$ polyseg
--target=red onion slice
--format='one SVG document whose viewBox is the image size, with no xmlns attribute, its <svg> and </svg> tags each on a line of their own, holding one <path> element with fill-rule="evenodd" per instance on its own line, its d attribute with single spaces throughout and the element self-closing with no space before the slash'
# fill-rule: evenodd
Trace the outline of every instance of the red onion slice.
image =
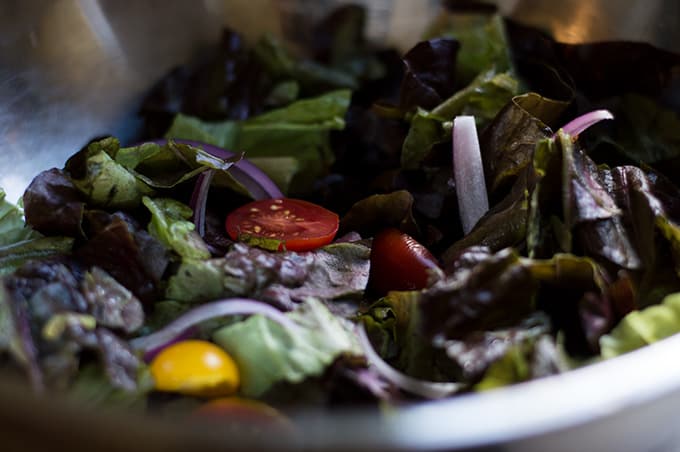
<svg viewBox="0 0 680 452">
<path fill-rule="evenodd" d="M 358 325 L 357 332 L 359 340 L 368 361 L 383 378 L 405 391 L 430 399 L 435 399 L 447 397 L 461 390 L 465 386 L 456 382 L 447 383 L 426 381 L 417 379 L 404 374 L 396 370 L 383 360 L 374 349 L 367 336 L 363 325 Z"/>
<path fill-rule="evenodd" d="M 454 119 L 452 132 L 453 140 L 453 171 L 460 217 L 464 233 L 467 234 L 471 231 L 478 221 L 489 209 L 485 179 L 475 121 L 474 116 L 459 116 Z"/>
<path fill-rule="evenodd" d="M 259 314 L 267 317 L 290 330 L 295 330 L 299 327 L 280 311 L 270 305 L 256 300 L 240 298 L 234 298 L 215 301 L 190 310 L 156 332 L 146 336 L 139 337 L 130 341 L 132 348 L 145 352 L 163 347 L 170 343 L 188 329 L 205 321 L 221 317 L 236 315 L 252 315 Z"/>
<path fill-rule="evenodd" d="M 562 127 L 563 132 L 573 137 L 577 137 L 581 133 L 590 127 L 604 120 L 613 120 L 614 118 L 613 114 L 609 111 L 604 109 L 596 110 L 585 114 L 574 119 Z"/>
<path fill-rule="evenodd" d="M 276 184 L 261 170 L 245 158 L 232 165 L 229 172 L 248 192 L 255 200 L 274 198 L 284 198 L 283 194 Z M 223 159 L 228 159 L 236 155 L 232 152 L 216 146 L 196 141 L 179 139 L 158 139 L 151 142 L 161 145 L 165 145 L 170 141 L 178 143 L 185 144 L 201 149 L 216 157 Z"/>
<path fill-rule="evenodd" d="M 205 218 L 207 203 L 208 192 L 214 176 L 214 170 L 211 169 L 204 172 L 199 175 L 192 194 L 190 205 L 193 211 L 193 217 L 192 219 L 196 227 L 197 232 L 202 238 L 205 234 Z"/>
</svg>

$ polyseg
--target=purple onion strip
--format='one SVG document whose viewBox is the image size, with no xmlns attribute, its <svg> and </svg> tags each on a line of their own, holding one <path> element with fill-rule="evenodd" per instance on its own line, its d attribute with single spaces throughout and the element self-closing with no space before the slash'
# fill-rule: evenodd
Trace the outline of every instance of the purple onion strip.
<svg viewBox="0 0 680 452">
<path fill-rule="evenodd" d="M 192 194 L 190 205 L 193 211 L 193 221 L 196 227 L 197 232 L 202 238 L 205 234 L 205 219 L 207 204 L 208 192 L 214 176 L 214 170 L 211 169 L 204 172 L 199 175 Z"/>
<path fill-rule="evenodd" d="M 257 314 L 265 316 L 278 323 L 289 330 L 297 330 L 299 327 L 279 310 L 265 303 L 250 299 L 238 298 L 224 299 L 208 303 L 187 312 L 176 319 L 157 332 L 131 340 L 132 347 L 145 352 L 165 346 L 190 328 L 208 320 L 221 317 L 237 315 L 253 315 Z"/>
<path fill-rule="evenodd" d="M 363 325 L 359 325 L 357 329 L 358 338 L 368 361 L 382 377 L 403 390 L 429 399 L 437 399 L 449 396 L 457 392 L 463 388 L 462 384 L 453 382 L 449 383 L 434 382 L 415 379 L 396 370 L 383 360 L 374 349 L 368 338 Z"/>
<path fill-rule="evenodd" d="M 263 171 L 246 159 L 241 159 L 229 168 L 229 174 L 242 185 L 255 200 L 275 198 L 282 198 L 285 196 L 278 187 Z M 236 155 L 232 152 L 216 146 L 196 141 L 179 139 L 162 140 L 153 140 L 154 143 L 163 145 L 170 141 L 177 143 L 186 144 L 203 150 L 216 157 L 226 160 Z"/>
<path fill-rule="evenodd" d="M 574 119 L 562 127 L 563 132 L 573 137 L 577 137 L 581 133 L 590 127 L 604 120 L 613 120 L 614 118 L 613 114 L 609 111 L 604 109 L 596 110 L 585 114 Z"/>
<path fill-rule="evenodd" d="M 453 144 L 452 152 L 453 156 L 453 171 L 460 216 L 463 232 L 467 235 L 489 208 L 484 172 L 474 116 L 457 116 L 453 122 L 452 140 Z"/>
</svg>

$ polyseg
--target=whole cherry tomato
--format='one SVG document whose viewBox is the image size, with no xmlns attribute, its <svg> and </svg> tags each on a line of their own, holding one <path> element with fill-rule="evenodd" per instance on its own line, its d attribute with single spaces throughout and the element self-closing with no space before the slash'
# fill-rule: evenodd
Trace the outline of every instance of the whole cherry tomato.
<svg viewBox="0 0 680 452">
<path fill-rule="evenodd" d="M 161 391 L 181 393 L 187 395 L 211 397 L 231 395 L 236 392 L 240 382 L 240 378 L 237 366 L 231 357 L 220 347 L 210 342 L 199 340 L 185 340 L 168 346 L 155 356 L 150 365 L 150 370 L 155 383 L 156 390 Z"/>
<path fill-rule="evenodd" d="M 383 295 L 389 291 L 398 291 L 422 289 L 427 286 L 429 275 L 429 270 L 438 267 L 436 259 L 425 247 L 410 236 L 394 228 L 389 228 L 378 233 L 373 239 L 370 258 L 369 288 L 378 294 Z"/>
</svg>

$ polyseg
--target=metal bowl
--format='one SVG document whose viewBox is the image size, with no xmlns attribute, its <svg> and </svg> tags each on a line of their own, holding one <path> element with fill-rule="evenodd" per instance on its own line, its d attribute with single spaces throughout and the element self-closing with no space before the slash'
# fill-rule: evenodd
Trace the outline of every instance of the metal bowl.
<svg viewBox="0 0 680 452">
<path fill-rule="evenodd" d="M 680 409 L 680 335 L 616 359 L 552 377 L 499 390 L 413 406 L 380 415 L 359 410 L 329 414 L 301 413 L 299 434 L 287 438 L 269 437 L 251 438 L 106 410 L 91 410 L 58 398 L 37 398 L 9 378 L 0 379 L 0 443 L 3 450 L 64 449 L 148 451 L 245 449 L 252 450 L 420 450 L 601 451 L 663 451 L 680 449 L 676 417 Z M 111 0 L 2 0 L 0 22 L 0 184 L 15 201 L 37 171 L 59 165 L 93 136 L 107 134 L 131 138 L 139 126 L 134 114 L 143 93 L 165 72 L 215 40 L 224 24 L 243 31 L 251 39 L 266 31 L 285 36 L 339 2 L 330 0 L 165 1 L 153 0 L 122 2 Z M 680 3 L 673 0 L 617 0 L 564 0 L 559 3 L 537 0 L 501 0 L 496 2 L 503 13 L 525 23 L 542 27 L 563 42 L 581 42 L 611 39 L 643 40 L 680 53 Z M 369 36 L 404 49 L 416 40 L 424 25 L 438 13 L 439 1 L 420 0 L 367 1 Z"/>
</svg>

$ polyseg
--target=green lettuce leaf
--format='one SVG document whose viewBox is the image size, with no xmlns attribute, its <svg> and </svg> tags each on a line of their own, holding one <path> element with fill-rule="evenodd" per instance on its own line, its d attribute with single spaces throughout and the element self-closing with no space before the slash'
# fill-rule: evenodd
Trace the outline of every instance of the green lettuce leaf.
<svg viewBox="0 0 680 452">
<path fill-rule="evenodd" d="M 0 187 L 0 246 L 10 245 L 17 242 L 36 238 L 41 235 L 25 224 L 22 210 L 17 207 L 6 200 L 6 192 Z"/>
<path fill-rule="evenodd" d="M 8 274 L 20 267 L 26 262 L 33 259 L 43 259 L 52 256 L 65 255 L 71 251 L 75 240 L 69 237 L 42 237 L 27 240 L 0 247 L 0 276 Z"/>
<path fill-rule="evenodd" d="M 405 169 L 418 169 L 423 160 L 429 155 L 435 145 L 446 141 L 448 137 L 443 125 L 444 121 L 444 117 L 438 117 L 420 108 L 418 108 L 412 118 L 408 133 L 402 145 L 401 158 L 401 166 Z"/>
<path fill-rule="evenodd" d="M 67 394 L 83 406 L 94 409 L 103 406 L 109 406 L 122 408 L 140 413 L 144 412 L 147 407 L 147 395 L 153 390 L 154 382 L 147 368 L 143 367 L 138 373 L 137 386 L 134 390 L 124 390 L 111 384 L 105 373 L 95 365 L 86 365 L 81 368 L 68 390 Z"/>
<path fill-rule="evenodd" d="M 151 211 L 151 220 L 148 227 L 149 233 L 167 247 L 173 250 L 183 258 L 198 259 L 207 259 L 212 256 L 205 243 L 195 230 L 195 225 L 190 220 L 193 212 L 189 207 L 171 198 L 158 198 L 152 199 L 144 196 L 142 202 Z"/>
<path fill-rule="evenodd" d="M 374 344 L 378 344 L 380 354 L 402 372 L 415 378 L 433 381 L 452 381 L 446 370 L 446 357 L 441 349 L 433 347 L 427 336 L 423 334 L 420 313 L 420 303 L 421 297 L 419 291 L 395 291 L 389 293 L 372 306 L 367 315 L 363 315 L 361 319 L 365 326 L 370 337 L 378 339 Z"/>
<path fill-rule="evenodd" d="M 233 357 L 241 373 L 241 390 L 244 395 L 252 397 L 260 396 L 276 383 L 281 382 L 299 383 L 310 377 L 319 376 L 341 355 L 361 355 L 361 348 L 352 329 L 352 324 L 332 314 L 322 302 L 313 298 L 308 298 L 294 311 L 287 314 L 300 328 L 295 330 L 287 330 L 279 324 L 262 316 L 253 316 L 242 322 L 221 328 L 213 334 L 213 339 Z"/>
<path fill-rule="evenodd" d="M 112 155 L 118 150 L 119 142 L 114 138 L 106 138 L 106 139 L 91 143 L 68 160 L 65 167 L 71 176 L 71 180 L 75 186 L 87 199 L 91 204 L 100 207 L 116 209 L 121 208 L 132 208 L 138 206 L 143 196 L 153 194 L 153 189 L 120 164 L 115 161 Z"/>
<path fill-rule="evenodd" d="M 444 142 L 450 139 L 450 124 L 446 121 L 451 121 L 456 115 L 473 115 L 480 130 L 490 122 L 506 104 L 518 93 L 518 81 L 508 73 L 497 73 L 494 68 L 482 73 L 477 77 L 466 87 L 456 93 L 429 112 L 419 108 L 412 117 L 409 131 L 402 147 L 401 164 L 404 169 L 417 169 L 436 144 Z"/>
<path fill-rule="evenodd" d="M 482 71 L 493 68 L 498 72 L 504 72 L 511 68 L 509 48 L 505 34 L 505 29 L 502 18 L 498 15 L 476 14 L 463 14 L 447 13 L 441 15 L 425 34 L 425 38 L 442 37 L 453 38 L 459 41 L 461 45 L 459 50 L 456 71 L 458 85 L 464 85 L 470 82 Z"/>
<path fill-rule="evenodd" d="M 519 84 L 516 78 L 509 72 L 499 72 L 495 69 L 489 69 L 479 74 L 465 87 L 433 109 L 431 114 L 451 120 L 458 115 L 470 115 L 475 116 L 477 126 L 481 129 L 489 123 L 497 114 L 514 96 L 518 94 Z"/>
<path fill-rule="evenodd" d="M 191 140 L 207 143 L 226 149 L 235 149 L 237 144 L 238 136 L 240 129 L 237 121 L 230 120 L 211 122 L 204 121 L 198 118 L 181 114 L 175 116 L 169 130 L 165 134 L 165 138 L 171 138 Z"/>
<path fill-rule="evenodd" d="M 223 160 L 199 148 L 186 144 L 169 141 L 162 145 L 154 143 L 144 143 L 138 146 L 116 149 L 114 154 L 116 162 L 122 165 L 148 186 L 158 189 L 167 189 L 172 188 L 185 181 L 189 180 L 207 169 L 215 169 L 215 180 L 228 177 L 228 170 L 241 156 L 236 156 L 230 159 Z"/>
<path fill-rule="evenodd" d="M 91 143 L 67 160 L 65 168 L 74 184 L 85 196 L 90 203 L 96 206 L 113 209 L 134 208 L 140 204 L 143 197 L 153 195 L 156 189 L 168 189 L 192 178 L 209 168 L 216 170 L 216 178 L 225 177 L 225 173 L 239 157 L 225 161 L 202 150 L 189 145 L 170 142 L 165 144 L 145 143 L 135 147 L 121 148 L 118 139 L 110 137 Z"/>
<path fill-rule="evenodd" d="M 294 177 L 293 190 L 307 190 L 316 179 L 325 173 L 334 159 L 328 140 L 328 131 L 344 129 L 345 124 L 344 117 L 349 106 L 351 94 L 350 90 L 337 90 L 317 97 L 300 100 L 284 107 L 238 122 L 207 123 L 194 118 L 178 115 L 166 135 L 167 138 L 196 139 L 212 144 L 245 152 L 246 157 L 293 157 L 298 161 L 299 171 L 293 176 L 287 175 L 286 178 Z"/>
<path fill-rule="evenodd" d="M 489 390 L 558 373 L 566 369 L 566 364 L 552 338 L 548 335 L 541 335 L 540 337 L 526 339 L 510 347 L 501 358 L 491 364 L 481 381 L 474 386 L 474 390 L 479 391 Z"/>
<path fill-rule="evenodd" d="M 653 343 L 680 332 L 680 292 L 665 297 L 661 304 L 648 307 L 640 311 L 634 311 L 630 313 L 614 328 L 610 334 L 601 337 L 600 341 L 601 355 L 604 359 L 615 357 Z"/>
</svg>

